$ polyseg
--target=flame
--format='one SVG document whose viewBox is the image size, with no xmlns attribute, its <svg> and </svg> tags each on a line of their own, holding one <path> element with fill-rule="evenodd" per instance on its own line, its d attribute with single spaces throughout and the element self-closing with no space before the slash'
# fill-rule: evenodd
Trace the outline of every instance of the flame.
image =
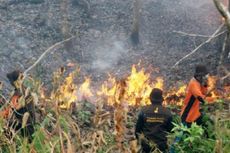
<svg viewBox="0 0 230 153">
<path fill-rule="evenodd" d="M 164 82 L 163 78 L 159 77 L 157 78 L 156 79 L 156 84 L 154 85 L 153 83 L 153 87 L 156 88 L 163 89 L 163 86 Z"/>
<path fill-rule="evenodd" d="M 79 91 L 80 97 L 83 97 L 80 99 L 86 99 L 93 96 L 92 91 L 91 93 L 90 85 L 91 81 L 90 78 L 85 78 L 85 79 L 84 83 L 80 86 Z"/>
<path fill-rule="evenodd" d="M 103 85 L 102 83 L 101 89 L 98 93 L 99 96 L 102 96 L 107 97 L 108 104 L 112 105 L 112 104 L 116 103 L 120 103 L 120 98 L 123 97 L 123 100 L 129 104 L 127 105 L 145 105 L 150 104 L 149 97 L 151 90 L 155 87 L 163 89 L 163 79 L 159 77 L 159 78 L 156 79 L 156 83 L 151 85 L 150 80 L 150 73 L 145 73 L 145 69 L 137 70 L 136 65 L 133 65 L 131 70 L 131 74 L 126 78 L 120 82 L 118 81 L 110 75 L 108 81 L 106 81 Z"/>
<path fill-rule="evenodd" d="M 181 106 L 183 105 L 184 98 L 186 93 L 186 88 L 188 87 L 184 84 L 182 84 L 177 90 L 175 87 L 169 90 L 166 95 L 165 98 L 166 96 L 165 100 L 166 99 L 164 103 L 164 105 L 168 105 L 169 104 Z"/>
<path fill-rule="evenodd" d="M 58 93 L 57 98 L 61 109 L 62 108 L 70 108 L 71 103 L 76 102 L 78 98 L 77 97 L 77 93 L 76 95 L 77 91 L 77 87 L 74 83 L 74 76 L 75 76 L 74 72 L 72 73 L 71 73 L 65 78 L 64 82 L 60 87 L 58 91 Z"/>
<path fill-rule="evenodd" d="M 214 101 L 218 99 L 219 97 L 216 92 L 217 92 L 215 86 L 216 88 L 216 84 L 217 78 L 214 76 L 209 76 L 208 79 L 208 96 L 207 100 L 211 102 L 212 101 Z M 210 97 L 212 98 L 209 98 Z"/>
<path fill-rule="evenodd" d="M 164 85 L 164 81 L 162 77 L 159 77 L 152 81 L 151 82 L 150 73 L 147 73 L 144 68 L 140 69 L 136 67 L 140 67 L 140 64 L 136 65 L 133 65 L 131 69 L 131 73 L 125 78 L 118 80 L 110 74 L 107 80 L 102 83 L 99 89 L 94 89 L 97 90 L 92 92 L 91 87 L 91 82 L 90 78 L 85 78 L 85 81 L 77 88 L 78 86 L 74 84 L 74 77 L 75 77 L 74 73 L 70 73 L 65 79 L 63 83 L 58 90 L 57 98 L 61 108 L 69 108 L 71 103 L 78 101 L 84 100 L 86 99 L 91 101 L 93 99 L 89 97 L 96 97 L 105 101 L 109 105 L 124 104 L 135 106 L 146 105 L 150 104 L 149 96 L 153 88 L 158 88 L 163 89 Z M 183 83 L 175 84 L 174 87 L 164 92 L 164 105 L 175 105 L 182 106 L 184 99 L 187 85 Z M 208 90 L 210 94 L 208 98 L 212 99 L 214 101 L 221 97 L 226 97 L 224 98 L 230 99 L 229 91 L 230 87 L 224 89 L 224 94 L 220 95 L 217 91 L 215 87 L 217 78 L 214 76 L 209 76 L 208 81 L 208 86 L 209 84 Z"/>
<path fill-rule="evenodd" d="M 141 104 L 141 105 L 150 103 L 149 102 L 148 97 L 145 96 L 148 95 L 149 95 L 152 89 L 149 84 L 150 84 L 149 80 L 150 74 L 145 74 L 144 69 L 142 69 L 139 71 L 138 72 L 134 64 L 132 67 L 132 70 L 130 75 L 127 79 L 127 87 L 126 92 L 127 102 L 131 105 L 137 105 Z"/>
<path fill-rule="evenodd" d="M 180 98 L 176 104 L 180 106 L 184 105 L 183 104 L 184 98 L 184 94 L 185 96 L 187 86 L 186 85 L 182 85 L 178 90 L 176 93 L 176 95 L 179 97 L 183 97 L 181 98 Z"/>
<path fill-rule="evenodd" d="M 229 86 L 225 86 L 224 89 L 224 93 L 223 97 L 227 99 L 228 100 L 230 100 L 230 84 Z"/>
<path fill-rule="evenodd" d="M 100 90 L 97 93 L 97 95 L 102 97 L 106 99 L 107 99 L 108 104 L 112 105 L 114 102 L 115 100 L 116 102 L 116 94 L 115 96 L 117 88 L 116 81 L 116 80 L 117 79 L 113 78 L 110 74 L 108 80 L 103 83 Z"/>
<path fill-rule="evenodd" d="M 210 90 L 214 89 L 216 84 L 216 80 L 217 80 L 215 76 L 209 76 L 208 79 L 208 90 Z"/>
</svg>

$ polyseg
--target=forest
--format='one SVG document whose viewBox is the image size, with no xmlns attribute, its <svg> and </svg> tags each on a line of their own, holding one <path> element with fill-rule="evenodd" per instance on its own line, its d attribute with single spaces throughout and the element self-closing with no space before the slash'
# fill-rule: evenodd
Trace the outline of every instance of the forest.
<svg viewBox="0 0 230 153">
<path fill-rule="evenodd" d="M 0 152 L 7 153 L 126 153 L 142 153 L 146 152 L 161 153 L 165 152 L 174 153 L 230 153 L 230 6 L 229 0 L 134 0 L 0 0 Z"/>
</svg>

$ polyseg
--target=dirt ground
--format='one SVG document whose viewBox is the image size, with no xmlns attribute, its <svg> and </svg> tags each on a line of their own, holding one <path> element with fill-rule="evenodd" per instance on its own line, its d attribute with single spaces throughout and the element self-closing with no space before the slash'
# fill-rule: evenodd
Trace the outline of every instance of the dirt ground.
<svg viewBox="0 0 230 153">
<path fill-rule="evenodd" d="M 141 4 L 140 27 L 140 43 L 138 47 L 133 47 L 129 39 L 132 28 L 133 5 L 131 0 L 118 0 L 114 1 L 108 0 L 68 0 L 64 1 L 60 0 L 3 0 L 0 4 L 0 79 L 7 84 L 6 73 L 14 69 L 24 70 L 34 63 L 44 51 L 54 44 L 74 35 L 74 39 L 55 49 L 51 52 L 35 67 L 31 73 L 45 81 L 49 81 L 53 71 L 62 66 L 66 66 L 69 63 L 77 63 L 81 68 L 82 76 L 90 76 L 96 81 L 103 80 L 107 73 L 112 73 L 121 78 L 129 73 L 132 64 L 136 64 L 140 61 L 146 69 L 159 68 L 160 72 L 152 74 L 152 77 L 159 76 L 163 76 L 167 82 L 184 81 L 190 79 L 195 64 L 200 63 L 207 64 L 212 74 L 215 74 L 224 35 L 221 35 L 202 47 L 194 54 L 180 64 L 175 70 L 171 67 L 180 59 L 208 38 L 184 35 L 177 33 L 179 31 L 210 36 L 221 24 L 221 18 L 212 2 L 208 0 L 186 0 L 188 1 L 178 0 L 171 1 L 165 0 L 146 0 Z M 65 27 L 66 32 L 63 32 L 63 27 Z M 225 62 L 229 65 L 229 59 Z"/>
</svg>

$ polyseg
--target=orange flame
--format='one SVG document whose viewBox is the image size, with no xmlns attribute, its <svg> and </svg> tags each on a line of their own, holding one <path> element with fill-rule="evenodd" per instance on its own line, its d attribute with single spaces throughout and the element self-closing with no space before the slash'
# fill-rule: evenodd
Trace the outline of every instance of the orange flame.
<svg viewBox="0 0 230 153">
<path fill-rule="evenodd" d="M 183 105 L 184 97 L 185 97 L 186 89 L 187 86 L 183 84 L 178 88 L 180 89 L 176 89 L 175 87 L 171 89 L 167 92 L 165 100 L 164 105 L 168 105 L 169 104 L 181 106 Z"/>
<path fill-rule="evenodd" d="M 69 108 L 71 104 L 72 103 L 77 101 L 77 96 L 76 92 L 77 87 L 74 83 L 74 72 L 72 73 L 70 73 L 65 79 L 64 83 L 60 86 L 59 91 L 57 97 L 58 100 L 60 104 L 60 108 Z"/>
<path fill-rule="evenodd" d="M 207 100 L 211 102 L 212 101 L 214 101 L 218 99 L 219 97 L 216 92 L 216 89 L 215 89 L 217 78 L 214 76 L 209 76 L 208 79 L 208 90 L 209 96 L 208 94 Z M 210 97 L 212 98 L 209 98 Z"/>
<path fill-rule="evenodd" d="M 154 87 L 163 88 L 163 79 L 161 78 L 157 78 L 156 83 L 157 84 L 151 84 L 150 81 L 150 74 L 146 73 L 144 69 L 141 69 L 139 72 L 134 64 L 131 69 L 131 73 L 125 80 L 125 84 L 123 84 L 124 88 L 125 88 L 124 99 L 129 105 L 143 105 L 150 104 L 149 97 L 151 91 Z M 124 91 L 119 91 L 122 89 L 121 88 L 116 81 L 116 79 L 110 76 L 108 80 L 101 86 L 101 90 L 98 93 L 99 96 L 103 96 L 107 97 L 108 104 L 112 105 L 112 104 L 120 102 L 119 97 L 119 95 Z"/>
<path fill-rule="evenodd" d="M 133 65 L 129 76 L 121 80 L 116 80 L 116 78 L 109 74 L 109 78 L 101 85 L 100 89 L 95 92 L 92 92 L 91 87 L 91 82 L 90 78 L 86 78 L 84 82 L 77 88 L 73 81 L 74 77 L 73 73 L 69 74 L 69 76 L 65 79 L 64 84 L 60 87 L 59 92 L 58 98 L 61 103 L 60 107 L 65 108 L 69 108 L 71 103 L 74 102 L 87 99 L 88 100 L 92 99 L 89 97 L 95 97 L 104 99 L 108 105 L 120 104 L 124 102 L 128 105 L 139 106 L 146 105 L 150 104 L 149 96 L 153 88 L 158 88 L 163 89 L 164 85 L 164 80 L 160 77 L 156 78 L 154 82 L 150 81 L 150 73 L 147 73 L 144 68 L 138 70 L 137 66 Z M 164 105 L 179 105 L 179 106 L 183 105 L 186 89 L 186 85 L 181 83 L 179 87 L 174 87 L 164 92 Z M 218 100 L 216 99 L 221 97 L 215 89 L 217 77 L 211 76 L 208 79 L 209 86 L 208 91 L 210 91 L 210 96 L 213 101 Z M 230 99 L 229 91 L 230 87 L 225 89 L 227 91 L 224 97 Z"/>
<path fill-rule="evenodd" d="M 80 86 L 79 90 L 79 94 L 81 94 L 78 96 L 82 98 L 80 99 L 87 99 L 88 97 L 92 97 L 93 95 L 91 91 L 90 86 L 91 81 L 90 78 L 85 78 L 85 79 L 84 83 Z"/>
</svg>

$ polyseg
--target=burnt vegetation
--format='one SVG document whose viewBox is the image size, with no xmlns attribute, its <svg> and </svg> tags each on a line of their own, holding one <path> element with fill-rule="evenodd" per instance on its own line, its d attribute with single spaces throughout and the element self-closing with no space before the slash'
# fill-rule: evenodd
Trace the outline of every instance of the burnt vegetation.
<svg viewBox="0 0 230 153">
<path fill-rule="evenodd" d="M 168 143 L 169 149 L 173 148 L 174 152 L 226 153 L 230 151 L 230 64 L 230 39 L 229 35 L 230 29 L 230 0 L 216 0 L 212 2 L 205 0 L 196 4 L 191 0 L 187 2 L 180 0 L 171 1 L 163 0 L 148 0 L 144 1 L 138 0 L 117 1 L 105 0 L 1 0 L 0 5 L 0 66 L 0 152 L 46 153 L 50 152 L 55 153 L 108 153 L 112 152 L 123 153 L 136 153 L 140 151 L 140 142 L 136 139 L 134 130 L 137 119 L 137 114 L 142 106 L 150 104 L 149 95 L 153 88 L 163 88 L 164 106 L 170 109 L 173 114 L 173 123 L 174 127 L 168 135 Z M 189 128 L 185 127 L 180 121 L 180 112 L 185 96 L 187 82 L 192 75 L 194 64 L 203 63 L 209 67 L 210 73 L 208 80 L 208 95 L 204 98 L 211 103 L 201 107 L 207 116 L 205 128 L 194 124 Z M 20 69 L 22 73 L 10 84 L 6 76 L 8 72 Z M 153 152 L 161 152 L 152 141 Z M 19 122 L 17 118 L 18 109 L 23 110 Z M 15 92 L 18 97 L 17 104 L 12 103 Z M 28 109 L 27 105 L 33 103 L 34 109 Z M 34 122 L 30 122 L 31 112 L 34 116 Z M 15 127 L 20 123 L 19 129 Z M 32 131 L 28 128 L 33 126 Z M 177 141 L 178 136 L 181 140 Z"/>
</svg>

